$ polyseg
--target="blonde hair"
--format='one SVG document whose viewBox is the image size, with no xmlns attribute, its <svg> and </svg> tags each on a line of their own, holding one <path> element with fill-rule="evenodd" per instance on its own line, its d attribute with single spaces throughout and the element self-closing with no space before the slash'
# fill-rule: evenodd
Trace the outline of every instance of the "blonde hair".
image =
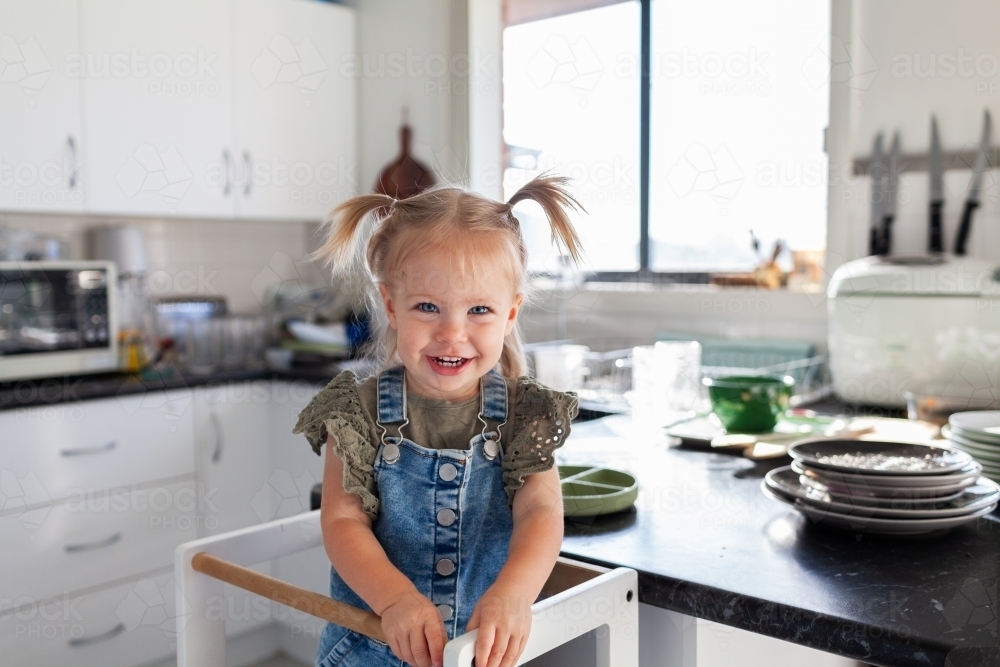
<svg viewBox="0 0 1000 667">
<path fill-rule="evenodd" d="M 549 223 L 553 242 L 575 262 L 581 259 L 581 243 L 568 215 L 569 209 L 583 209 L 567 188 L 568 178 L 542 174 L 524 185 L 505 204 L 455 186 L 435 187 L 399 202 L 386 194 L 357 195 L 336 207 L 325 222 L 328 231 L 326 241 L 313 257 L 333 265 L 335 273 L 345 276 L 364 276 L 370 287 L 384 284 L 389 289 L 398 278 L 401 266 L 410 255 L 431 249 L 445 247 L 457 256 L 461 270 L 474 272 L 485 256 L 507 276 L 516 294 L 527 295 L 527 251 L 518 221 L 511 210 L 519 201 L 532 200 L 540 205 Z M 519 327 L 515 326 L 505 338 L 499 364 L 501 373 L 507 377 L 517 377 L 525 374 L 527 369 Z M 396 334 L 380 316 L 371 355 L 383 369 L 396 361 Z M 369 289 L 371 313 L 382 313 L 377 290 Z"/>
</svg>

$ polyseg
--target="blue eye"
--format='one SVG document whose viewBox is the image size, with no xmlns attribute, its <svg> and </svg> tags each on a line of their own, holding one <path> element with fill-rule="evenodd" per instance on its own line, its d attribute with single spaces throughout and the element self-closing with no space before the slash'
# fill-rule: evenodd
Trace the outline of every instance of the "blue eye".
<svg viewBox="0 0 1000 667">
<path fill-rule="evenodd" d="M 437 306 L 431 303 L 426 302 L 422 302 L 417 305 L 417 309 L 425 313 L 434 313 L 438 312 Z"/>
<path fill-rule="evenodd" d="M 483 305 L 479 305 L 471 308 L 469 313 L 475 315 L 482 315 L 487 314 L 492 311 L 490 311 L 489 307 Z"/>
</svg>

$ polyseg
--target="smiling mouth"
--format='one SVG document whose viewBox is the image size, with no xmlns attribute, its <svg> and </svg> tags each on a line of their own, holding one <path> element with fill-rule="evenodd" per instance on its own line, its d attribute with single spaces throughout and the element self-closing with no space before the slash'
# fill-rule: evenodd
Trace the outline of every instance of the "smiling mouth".
<svg viewBox="0 0 1000 667">
<path fill-rule="evenodd" d="M 473 360 L 469 358 L 445 356 L 427 356 L 428 360 L 433 370 L 440 375 L 457 375 Z"/>
<path fill-rule="evenodd" d="M 431 357 L 438 364 L 445 367 L 456 368 L 465 364 L 468 360 L 467 358 L 457 357 Z"/>
</svg>

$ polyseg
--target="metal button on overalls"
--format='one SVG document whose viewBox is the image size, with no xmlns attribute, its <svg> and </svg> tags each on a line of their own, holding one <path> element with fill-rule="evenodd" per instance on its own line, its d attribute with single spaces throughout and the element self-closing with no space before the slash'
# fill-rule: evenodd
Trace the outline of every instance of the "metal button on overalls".
<svg viewBox="0 0 1000 667">
<path fill-rule="evenodd" d="M 398 446 L 390 443 L 384 446 L 382 452 L 382 457 L 385 462 L 391 464 L 396 462 L 400 456 L 400 450 Z"/>
<path fill-rule="evenodd" d="M 481 418 L 485 428 L 468 442 L 456 443 L 453 449 L 429 449 L 405 437 L 406 415 L 405 372 L 400 367 L 383 372 L 379 377 L 377 426 L 381 427 L 381 445 L 374 464 L 380 511 L 372 529 L 390 562 L 415 584 L 420 593 L 431 601 L 440 612 L 449 640 L 465 631 L 475 604 L 494 582 L 507 557 L 513 520 L 503 481 L 503 451 L 499 441 L 484 437 L 483 432 L 496 433 L 507 420 L 507 381 L 494 370 L 481 379 Z M 315 664 L 325 667 L 369 667 L 386 664 L 399 665 L 388 646 L 366 639 L 341 627 L 329 623 L 322 634 Z M 369 606 L 331 569 L 331 597 L 367 610 Z M 496 445 L 496 456 L 490 457 L 486 444 Z"/>
<path fill-rule="evenodd" d="M 447 482 L 451 482 L 457 477 L 458 473 L 456 466 L 450 463 L 446 463 L 440 467 L 439 474 L 441 479 Z"/>
</svg>

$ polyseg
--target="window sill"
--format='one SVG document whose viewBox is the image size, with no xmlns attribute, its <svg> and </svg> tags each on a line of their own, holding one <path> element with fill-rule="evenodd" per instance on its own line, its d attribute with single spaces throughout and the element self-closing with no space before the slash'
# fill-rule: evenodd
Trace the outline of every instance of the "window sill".
<svg viewBox="0 0 1000 667">
<path fill-rule="evenodd" d="M 656 280 L 652 281 L 636 280 L 610 280 L 592 279 L 580 282 L 542 277 L 536 277 L 529 282 L 534 291 L 544 293 L 617 292 L 638 293 L 728 294 L 781 295 L 792 295 L 810 299 L 825 301 L 826 285 L 821 283 L 800 283 L 778 288 L 768 288 L 761 286 L 747 286 L 719 285 L 706 282 L 685 282 Z"/>
</svg>

